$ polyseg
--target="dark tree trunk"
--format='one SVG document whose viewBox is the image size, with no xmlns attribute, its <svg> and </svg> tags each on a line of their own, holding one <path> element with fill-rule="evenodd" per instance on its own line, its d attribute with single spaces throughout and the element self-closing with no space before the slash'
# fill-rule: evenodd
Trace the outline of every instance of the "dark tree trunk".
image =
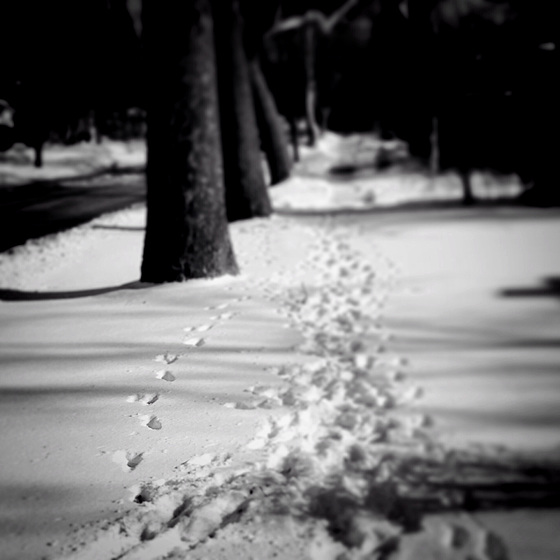
<svg viewBox="0 0 560 560">
<path fill-rule="evenodd" d="M 262 147 L 267 159 L 271 180 L 271 185 L 275 185 L 290 176 L 291 162 L 288 152 L 286 132 L 283 128 L 281 120 L 277 110 L 276 105 L 257 60 L 253 60 L 250 66 L 251 76 L 257 121 L 259 128 Z"/>
<path fill-rule="evenodd" d="M 432 133 L 433 117 L 435 113 L 434 104 L 434 97 L 439 88 L 436 82 L 438 77 L 434 67 L 434 38 L 431 14 L 435 4 L 435 0 L 408 0 L 408 13 L 409 31 L 411 39 L 410 76 L 411 84 L 422 84 L 422 88 L 417 88 L 414 92 L 414 97 L 408 97 L 408 117 L 410 129 L 408 140 L 411 153 L 429 163 L 431 150 L 430 137 Z"/>
<path fill-rule="evenodd" d="M 260 145 L 250 79 L 249 67 L 244 47 L 242 21 L 237 0 L 228 0 L 224 2 L 215 1 L 215 12 L 222 143 L 226 191 L 226 204 L 228 220 L 231 221 L 271 215 L 271 205 L 264 178 L 261 160 Z"/>
<path fill-rule="evenodd" d="M 298 132 L 297 121 L 293 113 L 288 120 L 289 121 L 290 137 L 293 150 L 294 162 L 300 162 L 299 137 Z"/>
<path fill-rule="evenodd" d="M 34 166 L 37 168 L 41 168 L 43 165 L 43 147 L 44 145 L 42 141 L 37 141 L 33 143 L 32 147 L 34 151 Z"/>
<path fill-rule="evenodd" d="M 162 3 L 157 0 L 143 0 L 143 26 L 147 68 L 148 100 L 147 223 L 141 279 L 148 282 L 182 281 L 193 278 L 217 276 L 237 271 L 227 226 L 221 157 L 212 14 L 208 0 L 179 1 Z"/>
<path fill-rule="evenodd" d="M 468 206 L 475 204 L 476 200 L 474 196 L 472 188 L 471 173 L 470 169 L 466 168 L 459 168 L 458 172 L 462 187 L 463 193 L 463 197 L 462 199 L 463 205 Z"/>
<path fill-rule="evenodd" d="M 315 146 L 319 135 L 319 128 L 316 118 L 316 110 L 317 88 L 315 68 L 316 60 L 317 38 L 317 32 L 314 21 L 305 22 L 302 29 L 303 37 L 303 56 L 305 80 L 305 117 L 307 129 L 309 146 Z"/>
</svg>

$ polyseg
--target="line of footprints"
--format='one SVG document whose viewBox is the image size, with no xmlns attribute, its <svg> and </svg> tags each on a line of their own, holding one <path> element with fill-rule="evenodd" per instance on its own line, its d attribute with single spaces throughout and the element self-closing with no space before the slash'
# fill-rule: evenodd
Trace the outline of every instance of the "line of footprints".
<svg viewBox="0 0 560 560">
<path fill-rule="evenodd" d="M 186 334 L 183 344 L 191 349 L 206 345 L 206 340 L 203 334 L 210 330 L 219 323 L 232 318 L 239 313 L 232 311 L 224 311 L 230 307 L 231 303 L 223 303 L 218 305 L 205 307 L 204 311 L 220 311 L 222 312 L 209 318 L 211 322 L 196 326 L 190 326 L 183 329 Z M 144 453 L 132 451 L 119 450 L 112 454 L 112 461 L 116 463 L 126 472 L 131 472 L 143 461 Z M 126 398 L 126 402 L 150 406 L 160 400 L 161 396 L 159 392 L 135 393 Z M 161 419 L 154 414 L 138 415 L 142 425 L 152 430 L 161 430 L 163 426 Z M 175 354 L 166 352 L 155 357 L 155 361 L 169 366 L 189 353 Z M 176 376 L 168 367 L 155 371 L 155 377 L 161 381 L 171 383 L 176 380 Z M 235 299 L 232 303 L 238 303 L 252 298 L 248 294 Z"/>
</svg>

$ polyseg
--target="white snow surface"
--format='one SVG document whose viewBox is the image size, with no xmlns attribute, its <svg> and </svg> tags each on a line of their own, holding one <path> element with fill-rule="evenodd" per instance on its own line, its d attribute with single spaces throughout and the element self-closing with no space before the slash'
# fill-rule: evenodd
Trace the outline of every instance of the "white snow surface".
<svg viewBox="0 0 560 560">
<path fill-rule="evenodd" d="M 145 164 L 146 156 L 145 142 L 138 140 L 122 142 L 105 139 L 100 145 L 94 142 L 83 143 L 67 146 L 55 144 L 47 144 L 44 150 L 43 157 L 44 163 L 41 168 L 33 168 L 34 150 L 22 144 L 17 144 L 5 153 L 0 153 L 0 187 L 22 184 L 35 180 L 64 179 L 83 175 L 109 168 L 115 170 L 132 167 L 138 167 Z"/>
<path fill-rule="evenodd" d="M 443 475 L 459 475 L 454 465 L 461 457 L 431 425 L 440 421 L 437 407 L 450 398 L 441 385 L 431 384 L 439 398 L 421 406 L 433 361 L 423 359 L 423 342 L 409 332 L 422 319 L 445 322 L 445 308 L 469 295 L 461 312 L 480 305 L 472 286 L 481 285 L 480 273 L 469 282 L 465 269 L 481 260 L 463 247 L 464 264 L 455 277 L 437 251 L 455 251 L 427 226 L 414 222 L 406 227 L 372 216 L 369 222 L 323 217 L 305 221 L 284 215 L 232 224 L 231 232 L 241 275 L 155 287 L 138 281 L 145 217 L 144 206 L 135 206 L 62 233 L 35 240 L 0 256 L 2 392 L 1 441 L 1 557 L 7 560 L 41 558 L 82 560 L 279 558 L 284 559 L 510 559 L 503 539 L 465 512 L 429 516 L 410 534 L 411 499 L 450 504 L 461 498 L 447 491 L 426 496 L 414 475 L 416 466 L 435 465 Z M 349 150 L 357 164 L 375 141 L 327 135 L 316 150 L 307 152 L 293 179 L 271 191 L 277 210 L 368 209 L 407 200 L 447 198 L 450 194 L 417 175 L 404 186 L 400 175 L 353 179 L 341 185 L 319 176 Z M 485 443 L 508 443 L 520 447 L 535 440 L 535 429 L 520 438 L 498 426 L 496 437 Z M 542 249 L 530 264 L 542 276 L 558 271 L 549 251 Z M 518 192 L 515 180 L 488 187 L 489 196 Z M 499 279 L 483 274 L 484 295 L 512 276 L 508 270 Z M 522 273 L 526 261 L 519 257 L 513 284 L 533 279 Z M 505 242 L 486 228 L 477 242 Z M 547 377 L 551 404 L 558 395 L 558 383 Z M 557 233 L 558 220 L 548 220 L 543 237 Z M 532 235 L 511 225 L 516 243 Z M 478 441 L 450 422 L 468 444 Z M 506 451 L 491 449 L 488 456 L 509 459 Z M 554 327 L 547 306 L 537 311 Z M 452 357 L 435 364 L 453 370 Z M 445 285 L 441 298 L 427 292 Z M 553 434 L 545 432 L 545 445 L 555 444 Z M 554 348 L 543 359 L 555 363 Z M 451 225 L 448 240 L 458 239 Z M 513 560 L 542 558 L 535 554 Z M 413 235 L 416 245 L 402 239 Z M 421 375 L 413 376 L 416 361 Z M 420 251 L 434 251 L 424 259 Z"/>
</svg>

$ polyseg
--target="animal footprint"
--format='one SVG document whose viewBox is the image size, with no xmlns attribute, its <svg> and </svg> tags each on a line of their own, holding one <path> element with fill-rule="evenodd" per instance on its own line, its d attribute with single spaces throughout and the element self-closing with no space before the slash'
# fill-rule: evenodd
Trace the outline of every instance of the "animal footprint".
<svg viewBox="0 0 560 560">
<path fill-rule="evenodd" d="M 226 320 L 230 319 L 235 316 L 235 313 L 231 312 L 225 312 L 227 313 L 223 313 L 218 316 L 218 319 Z"/>
<path fill-rule="evenodd" d="M 217 304 L 219 305 L 205 307 L 204 310 L 218 310 L 227 308 L 230 305 L 227 303 L 223 303 L 221 304 Z"/>
<path fill-rule="evenodd" d="M 142 417 L 143 422 L 145 422 L 145 425 L 149 428 L 154 430 L 158 430 L 162 429 L 162 424 L 160 420 L 154 415 L 150 416 L 144 417 Z"/>
<path fill-rule="evenodd" d="M 201 332 L 205 332 L 209 330 L 214 326 L 210 324 L 205 324 L 197 327 L 194 326 L 186 327 L 182 330 L 185 332 L 191 332 L 196 331 Z"/>
<path fill-rule="evenodd" d="M 169 364 L 170 364 L 176 361 L 179 357 L 178 355 L 167 353 L 166 353 L 155 356 L 155 361 L 157 362 Z"/>
<path fill-rule="evenodd" d="M 183 341 L 183 344 L 190 347 L 199 347 L 204 345 L 206 341 L 202 338 L 198 338 L 194 337 L 192 338 L 188 338 Z"/>
<path fill-rule="evenodd" d="M 155 403 L 159 398 L 159 394 L 155 393 L 149 393 L 145 394 L 141 393 L 137 393 L 137 394 L 129 396 L 126 400 L 131 403 L 137 402 L 146 405 L 151 405 Z"/>
<path fill-rule="evenodd" d="M 113 462 L 119 465 L 124 472 L 130 472 L 136 468 L 143 460 L 143 452 L 136 452 L 121 450 L 119 450 L 114 452 L 111 458 Z"/>
<path fill-rule="evenodd" d="M 159 370 L 156 374 L 156 378 L 169 382 L 172 382 L 176 380 L 176 377 L 170 372 L 166 370 Z"/>
</svg>

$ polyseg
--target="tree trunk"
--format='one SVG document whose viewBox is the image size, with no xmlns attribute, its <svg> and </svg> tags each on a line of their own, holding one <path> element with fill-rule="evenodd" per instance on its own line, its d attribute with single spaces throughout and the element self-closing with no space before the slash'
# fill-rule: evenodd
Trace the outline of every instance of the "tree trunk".
<svg viewBox="0 0 560 560">
<path fill-rule="evenodd" d="M 293 149 L 293 155 L 295 163 L 300 161 L 299 138 L 297 122 L 295 115 L 291 114 L 288 120 L 290 132 L 290 136 L 291 142 Z"/>
<path fill-rule="evenodd" d="M 319 128 L 316 118 L 316 107 L 317 89 L 315 69 L 317 41 L 315 22 L 309 21 L 304 24 L 302 29 L 303 37 L 303 51 L 305 82 L 305 117 L 308 135 L 308 142 L 309 146 L 315 146 L 319 135 Z"/>
<path fill-rule="evenodd" d="M 256 58 L 250 66 L 256 115 L 261 138 L 262 147 L 267 159 L 271 180 L 271 185 L 275 185 L 290 176 L 291 162 L 288 152 L 286 135 L 273 98 Z"/>
<path fill-rule="evenodd" d="M 410 35 L 412 40 L 410 76 L 410 84 L 423 84 L 418 88 L 414 89 L 414 96 L 409 98 L 408 103 L 410 133 L 408 140 L 411 153 L 429 163 L 431 149 L 430 136 L 432 132 L 433 118 L 435 114 L 434 97 L 438 92 L 437 73 L 434 67 L 434 35 L 431 14 L 435 4 L 434 0 L 408 0 L 408 16 Z"/>
<path fill-rule="evenodd" d="M 463 205 L 468 206 L 475 204 L 476 200 L 474 196 L 472 188 L 471 175 L 471 170 L 465 167 L 463 167 L 458 169 L 458 172 L 462 187 L 463 193 L 463 197 L 462 199 Z"/>
<path fill-rule="evenodd" d="M 433 176 L 437 175 L 440 171 L 439 141 L 439 120 L 437 116 L 433 116 L 432 121 L 432 131 L 430 137 L 430 171 Z"/>
<path fill-rule="evenodd" d="M 250 79 L 249 67 L 244 47 L 242 21 L 237 0 L 229 0 L 225 2 L 216 2 L 215 13 L 221 126 L 226 192 L 226 204 L 228 220 L 231 221 L 271 215 L 271 206 L 264 178 L 261 160 L 260 145 Z"/>
<path fill-rule="evenodd" d="M 143 0 L 143 33 L 146 55 L 148 92 L 147 175 L 147 224 L 141 275 L 142 281 L 153 282 L 183 281 L 192 278 L 211 277 L 238 272 L 231 245 L 226 217 L 220 139 L 212 14 L 208 0 L 179 1 L 162 3 L 155 0 Z"/>
</svg>

